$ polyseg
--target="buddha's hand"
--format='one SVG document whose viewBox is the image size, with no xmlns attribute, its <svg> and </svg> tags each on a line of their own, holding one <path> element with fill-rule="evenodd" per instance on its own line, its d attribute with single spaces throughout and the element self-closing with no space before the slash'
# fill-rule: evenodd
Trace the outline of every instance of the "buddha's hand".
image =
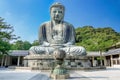
<svg viewBox="0 0 120 80">
<path fill-rule="evenodd" d="M 67 47 L 69 46 L 72 46 L 72 43 L 68 42 L 69 43 L 62 44 Z"/>
<path fill-rule="evenodd" d="M 50 46 L 50 43 L 44 41 L 42 45 L 43 46 Z"/>
<path fill-rule="evenodd" d="M 65 46 L 62 44 L 50 44 L 50 46 Z"/>
</svg>

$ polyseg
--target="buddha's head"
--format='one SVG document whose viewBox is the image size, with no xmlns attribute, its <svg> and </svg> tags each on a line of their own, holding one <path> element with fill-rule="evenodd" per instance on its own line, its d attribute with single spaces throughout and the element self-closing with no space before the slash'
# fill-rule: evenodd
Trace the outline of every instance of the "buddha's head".
<svg viewBox="0 0 120 80">
<path fill-rule="evenodd" d="M 61 3 L 53 3 L 50 8 L 50 11 L 51 19 L 55 21 L 59 21 L 58 22 L 63 20 L 64 16 L 65 8 Z"/>
</svg>

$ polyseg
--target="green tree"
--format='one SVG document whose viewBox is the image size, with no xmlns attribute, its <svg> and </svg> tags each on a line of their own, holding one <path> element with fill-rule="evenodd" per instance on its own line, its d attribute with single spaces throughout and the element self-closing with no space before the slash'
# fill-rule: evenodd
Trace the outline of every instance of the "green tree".
<svg viewBox="0 0 120 80">
<path fill-rule="evenodd" d="M 85 47 L 88 51 L 93 51 L 106 50 L 106 48 L 111 46 L 116 43 L 120 41 L 120 33 L 119 33 L 115 31 L 110 27 L 100 28 L 95 28 L 92 26 L 84 26 L 82 27 L 78 27 L 76 30 L 76 45 L 80 46 L 80 45 Z"/>
<path fill-rule="evenodd" d="M 0 52 L 3 53 L 7 53 L 8 50 L 9 52 L 10 46 L 9 42 L 14 39 L 17 39 L 19 37 L 15 37 L 17 36 L 13 34 L 14 29 L 13 28 L 13 27 L 5 22 L 4 23 L 4 19 L 0 17 L 0 44 L 1 48 L 0 46 Z"/>
<path fill-rule="evenodd" d="M 40 45 L 38 40 L 34 40 L 32 44 L 32 46 L 36 46 Z"/>
<path fill-rule="evenodd" d="M 12 48 L 12 50 L 24 50 L 24 46 L 23 48 L 24 44 L 22 40 L 17 40 L 17 41 L 13 43 Z"/>
<path fill-rule="evenodd" d="M 23 45 L 24 50 L 29 50 L 29 49 L 32 45 L 30 42 L 26 41 L 25 42 L 24 40 Z"/>
<path fill-rule="evenodd" d="M 8 55 L 7 54 L 10 49 L 10 43 L 8 43 L 12 40 L 19 38 L 20 37 L 15 37 L 17 36 L 13 34 L 14 28 L 13 30 L 13 26 L 10 25 L 3 21 L 5 20 L 1 17 L 0 18 L 0 55 L 1 53 L 3 57 L 2 62 L 1 66 L 2 64 L 3 66 L 3 60 L 4 62 L 3 58 L 4 60 L 4 55 Z"/>
<path fill-rule="evenodd" d="M 30 42 L 26 41 L 19 40 L 17 41 L 12 44 L 11 45 L 11 50 L 28 50 L 32 45 Z"/>
</svg>

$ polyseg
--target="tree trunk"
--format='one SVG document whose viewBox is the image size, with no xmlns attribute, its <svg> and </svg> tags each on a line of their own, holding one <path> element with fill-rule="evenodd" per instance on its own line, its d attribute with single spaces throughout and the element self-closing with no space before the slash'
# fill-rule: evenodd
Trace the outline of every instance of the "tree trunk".
<svg viewBox="0 0 120 80">
<path fill-rule="evenodd" d="M 4 63 L 4 53 L 2 56 L 1 67 L 3 67 Z"/>
<path fill-rule="evenodd" d="M 7 64 L 7 54 L 5 57 L 5 62 L 4 66 L 8 65 Z"/>
<path fill-rule="evenodd" d="M 102 51 L 98 51 L 100 52 L 100 66 L 103 66 L 102 59 Z"/>
</svg>

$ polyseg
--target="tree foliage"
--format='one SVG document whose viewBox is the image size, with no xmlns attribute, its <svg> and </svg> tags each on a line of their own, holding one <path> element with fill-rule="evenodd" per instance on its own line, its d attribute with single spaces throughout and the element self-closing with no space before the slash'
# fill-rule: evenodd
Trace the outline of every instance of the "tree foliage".
<svg viewBox="0 0 120 80">
<path fill-rule="evenodd" d="M 30 42 L 26 41 L 19 40 L 17 41 L 12 44 L 11 45 L 11 50 L 28 50 L 32 45 Z"/>
<path fill-rule="evenodd" d="M 19 37 L 15 37 L 17 36 L 13 34 L 14 28 L 13 30 L 13 26 L 10 25 L 3 21 L 5 20 L 1 17 L 0 18 L 0 53 L 4 54 L 8 53 L 6 52 L 10 50 L 10 42 L 9 44 L 10 41 L 18 38 Z"/>
<path fill-rule="evenodd" d="M 39 44 L 38 40 L 34 40 L 32 44 L 28 41 L 17 40 L 17 41 L 11 44 L 11 50 L 29 50 L 31 46 L 38 46 Z"/>
<path fill-rule="evenodd" d="M 9 42 L 6 41 L 2 41 L 0 38 L 0 53 L 4 54 L 8 54 L 6 53 L 10 50 L 10 46 Z"/>
<path fill-rule="evenodd" d="M 34 40 L 32 44 L 33 46 L 37 46 L 40 45 L 38 40 Z"/>
<path fill-rule="evenodd" d="M 92 26 L 86 26 L 82 27 L 78 27 L 76 30 L 76 45 L 80 46 L 84 46 L 88 51 L 94 51 L 103 50 L 107 50 L 105 49 L 120 41 L 120 33 L 119 33 L 115 31 L 110 27 L 100 28 L 95 28 Z"/>
</svg>

